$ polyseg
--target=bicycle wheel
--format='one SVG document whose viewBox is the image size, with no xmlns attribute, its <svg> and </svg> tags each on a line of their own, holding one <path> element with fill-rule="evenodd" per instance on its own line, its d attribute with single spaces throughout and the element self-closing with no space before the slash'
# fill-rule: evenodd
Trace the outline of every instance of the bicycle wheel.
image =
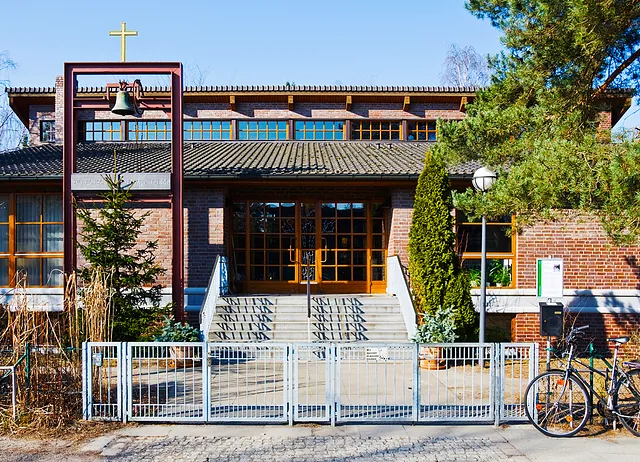
<svg viewBox="0 0 640 462">
<path fill-rule="evenodd" d="M 572 375 L 565 381 L 565 371 L 555 370 L 543 373 L 534 378 L 527 388 L 525 394 L 526 401 L 525 410 L 528 418 L 535 428 L 547 436 L 558 437 L 567 437 L 575 435 L 585 426 L 591 411 L 587 391 L 584 385 L 579 379 Z"/>
<path fill-rule="evenodd" d="M 627 373 L 627 378 L 623 378 L 619 383 L 616 390 L 614 406 L 616 411 L 621 415 L 618 416 L 624 427 L 636 436 L 640 436 L 640 369 L 633 369 Z"/>
</svg>

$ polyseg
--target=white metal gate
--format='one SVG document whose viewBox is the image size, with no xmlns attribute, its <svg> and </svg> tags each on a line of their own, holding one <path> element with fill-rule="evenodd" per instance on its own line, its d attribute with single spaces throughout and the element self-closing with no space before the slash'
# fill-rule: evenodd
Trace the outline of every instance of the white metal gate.
<svg viewBox="0 0 640 462">
<path fill-rule="evenodd" d="M 288 360 L 289 346 L 281 344 L 237 343 L 208 343 L 207 348 L 209 360 L 205 372 L 208 381 L 207 414 L 207 422 L 287 422 L 290 402 L 289 369 L 290 365 Z"/>
<path fill-rule="evenodd" d="M 494 422 L 526 420 L 522 399 L 527 385 L 538 369 L 538 350 L 536 344 L 439 344 L 435 345 L 352 343 L 343 344 L 321 343 L 280 344 L 272 343 L 85 343 L 84 348 L 84 417 L 94 419 L 177 422 L 317 422 L 321 423 L 374 422 Z"/>
<path fill-rule="evenodd" d="M 117 421 L 126 419 L 126 413 L 123 412 L 124 390 L 123 378 L 126 374 L 123 357 L 123 344 L 115 342 L 103 342 L 101 343 L 84 343 L 82 352 L 83 362 L 83 418 L 90 420 L 113 420 Z"/>
</svg>

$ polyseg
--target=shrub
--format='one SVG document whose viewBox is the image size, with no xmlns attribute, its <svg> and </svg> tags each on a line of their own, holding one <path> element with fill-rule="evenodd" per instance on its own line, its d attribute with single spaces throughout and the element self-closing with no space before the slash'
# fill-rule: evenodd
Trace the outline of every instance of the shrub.
<svg viewBox="0 0 640 462">
<path fill-rule="evenodd" d="M 201 332 L 196 328 L 191 326 L 186 323 L 181 323 L 174 320 L 173 316 L 164 316 L 163 325 L 159 334 L 153 340 L 160 342 L 197 342 L 201 340 Z"/>
<path fill-rule="evenodd" d="M 465 271 L 458 269 L 455 276 L 449 282 L 445 298 L 445 306 L 451 306 L 455 308 L 455 317 L 456 333 L 458 338 L 463 341 L 475 341 L 478 337 L 478 322 L 479 316 L 474 307 L 471 295 L 471 291 L 469 277 Z"/>
<path fill-rule="evenodd" d="M 455 341 L 457 337 L 455 330 L 455 320 L 456 314 L 453 306 L 448 306 L 437 309 L 433 314 L 426 313 L 422 315 L 422 319 L 412 340 L 417 343 L 451 343 Z"/>
</svg>

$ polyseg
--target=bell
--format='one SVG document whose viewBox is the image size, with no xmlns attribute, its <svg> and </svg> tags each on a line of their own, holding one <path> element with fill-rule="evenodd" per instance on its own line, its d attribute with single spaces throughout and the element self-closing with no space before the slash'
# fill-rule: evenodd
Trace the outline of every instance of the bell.
<svg viewBox="0 0 640 462">
<path fill-rule="evenodd" d="M 137 113 L 136 109 L 131 96 L 129 92 L 125 90 L 119 89 L 116 95 L 116 101 L 111 111 L 112 113 L 120 115 L 133 115 Z"/>
</svg>

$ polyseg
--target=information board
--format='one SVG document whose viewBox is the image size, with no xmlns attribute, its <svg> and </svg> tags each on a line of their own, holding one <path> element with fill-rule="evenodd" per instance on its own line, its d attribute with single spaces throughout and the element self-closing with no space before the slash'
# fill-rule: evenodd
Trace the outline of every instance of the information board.
<svg viewBox="0 0 640 462">
<path fill-rule="evenodd" d="M 562 298 L 563 296 L 563 275 L 564 273 L 563 260 L 558 258 L 548 258 L 544 259 L 537 259 L 537 296 L 545 299 Z"/>
</svg>

